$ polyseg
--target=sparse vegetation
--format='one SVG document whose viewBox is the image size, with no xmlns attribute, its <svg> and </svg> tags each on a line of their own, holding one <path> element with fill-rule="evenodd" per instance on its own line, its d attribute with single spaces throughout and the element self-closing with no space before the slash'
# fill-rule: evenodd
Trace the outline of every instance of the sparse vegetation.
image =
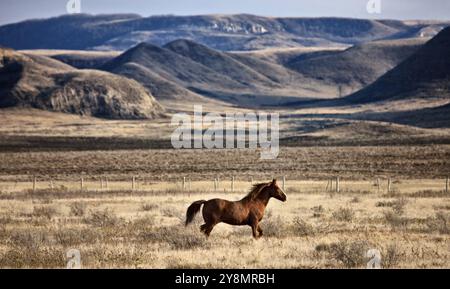
<svg viewBox="0 0 450 289">
<path fill-rule="evenodd" d="M 74 203 L 70 204 L 70 212 L 72 216 L 81 217 L 85 215 L 87 205 L 85 203 L 81 202 L 72 202 Z"/>
<path fill-rule="evenodd" d="M 103 210 L 91 211 L 89 215 L 89 216 L 84 219 L 84 222 L 90 225 L 97 227 L 109 227 L 117 225 L 121 220 L 116 215 L 111 209 L 107 208 Z"/>
<path fill-rule="evenodd" d="M 344 221 L 349 222 L 353 220 L 355 214 L 353 210 L 350 208 L 346 208 L 342 207 L 332 213 L 332 218 L 338 221 Z"/>
<path fill-rule="evenodd" d="M 406 229 L 408 224 L 408 219 L 404 217 L 400 214 L 393 210 L 386 210 L 388 211 L 384 211 L 384 216 L 386 223 L 390 225 L 392 229 Z"/>
<path fill-rule="evenodd" d="M 53 218 L 57 213 L 56 209 L 50 206 L 36 206 L 33 209 L 33 213 L 31 214 L 35 217 L 41 217 L 49 219 L 49 220 Z"/>
<path fill-rule="evenodd" d="M 293 221 L 293 231 L 295 235 L 300 236 L 311 236 L 315 234 L 315 230 L 313 226 L 302 219 L 298 217 L 296 217 Z"/>
<path fill-rule="evenodd" d="M 271 201 L 260 225 L 264 233 L 260 240 L 254 241 L 250 226 L 234 227 L 222 224 L 216 226 L 208 239 L 198 230 L 203 221 L 200 213 L 191 225 L 185 228 L 182 223 L 187 205 L 195 199 L 220 197 L 239 200 L 243 193 L 212 192 L 200 187 L 199 192 L 190 196 L 178 190 L 163 187 L 157 194 L 152 191 L 136 191 L 131 194 L 125 190 L 108 192 L 90 190 L 73 192 L 68 188 L 49 204 L 30 202 L 34 195 L 21 192 L 8 193 L 9 197 L 0 199 L 0 241 L 4 246 L 0 253 L 0 267 L 25 268 L 62 268 L 66 266 L 65 251 L 72 247 L 81 250 L 83 267 L 89 268 L 108 267 L 190 268 L 234 268 L 238 267 L 259 268 L 271 267 L 294 268 L 302 267 L 315 268 L 362 268 L 367 264 L 366 249 L 378 249 L 381 253 L 381 267 L 386 268 L 422 267 L 431 268 L 448 267 L 449 217 L 446 208 L 449 198 L 410 198 L 410 193 L 399 192 L 397 197 L 388 199 L 381 195 L 368 194 L 358 195 L 342 192 L 330 200 L 326 192 L 307 191 L 305 187 L 299 192 L 288 191 L 288 202 Z M 359 202 L 348 202 L 357 196 Z"/>
<path fill-rule="evenodd" d="M 360 268 L 367 263 L 366 253 L 370 246 L 364 241 L 341 241 L 339 242 L 330 244 L 328 248 L 322 248 L 329 254 L 330 258 L 334 259 L 340 263 L 346 268 Z"/>
</svg>

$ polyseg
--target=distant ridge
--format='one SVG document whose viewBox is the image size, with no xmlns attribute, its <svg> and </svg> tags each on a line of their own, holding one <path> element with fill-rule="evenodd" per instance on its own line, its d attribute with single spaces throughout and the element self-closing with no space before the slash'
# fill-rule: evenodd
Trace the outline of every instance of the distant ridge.
<svg viewBox="0 0 450 289">
<path fill-rule="evenodd" d="M 413 54 L 393 69 L 382 76 L 372 84 L 356 93 L 345 98 L 344 101 L 355 103 L 365 103 L 390 100 L 421 98 L 441 98 L 450 99 L 450 27 L 447 27 Z"/>
<path fill-rule="evenodd" d="M 450 22 L 405 21 L 387 20 L 374 20 L 324 17 L 320 18 L 282 18 L 264 17 L 246 14 L 230 15 L 214 15 L 178 16 L 168 15 L 145 17 L 133 14 L 91 15 L 83 14 L 79 15 L 67 15 L 46 19 L 32 20 L 0 26 L 0 44 L 17 49 L 59 49 L 84 50 L 89 49 L 112 50 L 126 50 L 142 42 L 146 42 L 162 46 L 179 38 L 188 39 L 215 49 L 224 51 L 239 50 L 253 50 L 278 47 L 319 46 L 339 46 L 383 39 L 396 39 L 422 36 L 431 37 Z"/>
</svg>

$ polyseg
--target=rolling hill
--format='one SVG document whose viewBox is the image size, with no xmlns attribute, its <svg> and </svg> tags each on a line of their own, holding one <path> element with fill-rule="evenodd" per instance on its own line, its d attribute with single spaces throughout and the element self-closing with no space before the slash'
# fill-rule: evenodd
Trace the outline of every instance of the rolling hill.
<svg viewBox="0 0 450 289">
<path fill-rule="evenodd" d="M 402 61 L 415 52 L 425 43 L 426 39 L 422 38 L 415 38 L 413 39 L 391 40 L 377 41 L 356 45 L 343 51 L 320 51 L 302 54 L 286 63 L 286 66 L 307 77 L 319 80 L 333 85 L 340 86 L 342 90 L 341 95 L 346 95 L 359 90 L 373 82 L 382 75 L 393 68 Z"/>
<path fill-rule="evenodd" d="M 382 76 L 372 84 L 357 92 L 345 98 L 344 101 L 352 103 L 366 103 L 391 100 L 422 98 L 441 98 L 450 99 L 450 26 L 442 31 L 424 45 L 416 52 L 406 59 L 393 69 Z"/>
<path fill-rule="evenodd" d="M 295 72 L 277 64 L 246 56 L 218 51 L 187 40 L 178 40 L 161 47 L 146 43 L 142 43 L 127 51 L 103 65 L 101 69 L 137 80 L 152 92 L 158 100 L 176 99 L 180 100 L 184 99 L 203 100 L 209 99 L 228 102 L 236 105 L 243 106 L 277 105 L 289 102 L 299 98 L 309 98 L 326 97 L 330 92 L 330 88 L 318 82 L 306 78 Z"/>
<path fill-rule="evenodd" d="M 102 71 L 90 70 L 79 70 L 50 58 L 34 55 L 25 55 L 9 49 L 0 49 L 0 107 L 23 107 L 38 108 L 46 110 L 117 119 L 142 119 L 153 118 L 161 114 L 162 108 L 142 85 L 133 80 Z"/>
<path fill-rule="evenodd" d="M 224 51 L 255 50 L 267 48 L 280 48 L 306 46 L 338 46 L 361 43 L 375 40 L 405 38 L 420 36 L 431 37 L 444 26 L 450 24 L 445 22 L 438 22 L 350 19 L 346 18 L 287 18 L 265 17 L 245 14 L 231 15 L 215 15 L 177 16 L 169 15 L 145 17 L 131 14 L 93 15 L 82 14 L 78 15 L 67 15 L 46 19 L 32 20 L 0 26 L 0 45 L 17 49 L 58 49 L 81 50 L 91 49 L 104 50 L 126 50 L 142 42 L 150 43 L 161 46 L 180 38 L 188 39 L 215 49 Z"/>
</svg>

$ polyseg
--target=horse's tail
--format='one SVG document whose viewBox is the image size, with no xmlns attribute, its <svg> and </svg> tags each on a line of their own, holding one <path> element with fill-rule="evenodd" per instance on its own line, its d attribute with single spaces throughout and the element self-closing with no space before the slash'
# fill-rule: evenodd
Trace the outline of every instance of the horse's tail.
<svg viewBox="0 0 450 289">
<path fill-rule="evenodd" d="M 202 205 L 202 204 L 206 202 L 205 200 L 200 200 L 191 204 L 188 208 L 186 214 L 186 219 L 185 226 L 192 222 L 196 214 L 199 212 Z"/>
</svg>

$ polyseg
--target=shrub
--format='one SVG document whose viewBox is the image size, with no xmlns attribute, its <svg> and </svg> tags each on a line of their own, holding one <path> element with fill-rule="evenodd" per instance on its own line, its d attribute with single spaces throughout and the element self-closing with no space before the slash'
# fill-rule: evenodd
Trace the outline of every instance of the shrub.
<svg viewBox="0 0 450 289">
<path fill-rule="evenodd" d="M 312 207 L 311 209 L 313 212 L 313 217 L 319 217 L 323 216 L 323 215 L 325 211 L 323 207 L 321 206 L 323 205 L 319 205 L 319 206 Z"/>
<path fill-rule="evenodd" d="M 197 248 L 208 248 L 209 245 L 205 236 L 198 230 L 192 227 L 186 227 L 179 225 L 178 226 L 162 227 L 152 228 L 151 230 L 139 233 L 140 239 L 144 242 L 166 243 L 172 248 L 178 250 L 185 250 Z"/>
<path fill-rule="evenodd" d="M 450 217 L 449 215 L 444 213 L 445 212 L 437 212 L 434 217 L 431 217 L 427 218 L 426 222 L 425 222 L 429 230 L 430 231 L 434 232 L 436 231 L 440 233 L 441 234 L 450 234 L 450 224 L 449 226 L 450 221 Z"/>
<path fill-rule="evenodd" d="M 425 190 L 421 191 L 418 191 L 409 195 L 412 197 L 421 198 L 443 198 L 448 197 L 449 193 L 444 190 Z"/>
<path fill-rule="evenodd" d="M 81 217 L 85 215 L 87 205 L 83 202 L 74 202 L 70 204 L 70 213 L 72 216 Z"/>
<path fill-rule="evenodd" d="M 28 251 L 32 250 L 36 250 L 45 245 L 51 243 L 47 235 L 40 231 L 20 231 L 14 233 L 10 236 L 9 241 L 12 247 L 20 247 Z"/>
<path fill-rule="evenodd" d="M 163 215 L 164 216 L 172 218 L 173 217 L 180 217 L 181 220 L 183 215 L 184 218 L 184 215 L 180 212 L 181 211 L 175 208 L 170 206 L 162 209 L 161 212 Z"/>
<path fill-rule="evenodd" d="M 84 219 L 85 223 L 89 224 L 96 227 L 103 227 L 114 226 L 118 224 L 121 220 L 121 219 L 117 217 L 113 211 L 107 208 L 105 210 L 101 211 L 92 211 L 90 212 L 90 216 Z"/>
<path fill-rule="evenodd" d="M 393 268 L 397 267 L 401 260 L 404 256 L 404 252 L 401 251 L 397 245 L 393 244 L 390 244 L 382 253 L 382 267 L 387 268 Z"/>
<path fill-rule="evenodd" d="M 157 204 L 153 204 L 147 203 L 142 205 L 142 210 L 145 211 L 150 211 L 158 209 L 158 205 Z"/>
<path fill-rule="evenodd" d="M 315 234 L 315 230 L 313 226 L 309 224 L 305 221 L 303 219 L 296 217 L 293 221 L 293 231 L 295 235 L 300 236 L 311 236 Z"/>
<path fill-rule="evenodd" d="M 404 213 L 404 209 L 408 201 L 406 198 L 402 197 L 397 199 L 392 203 L 392 208 L 395 213 L 399 215 L 403 215 Z"/>
<path fill-rule="evenodd" d="M 286 222 L 282 220 L 279 216 L 275 217 L 271 217 L 263 220 L 260 225 L 263 231 L 264 236 L 271 237 L 283 237 L 287 236 L 287 231 Z"/>
<path fill-rule="evenodd" d="M 65 247 L 71 247 L 69 246 L 79 245 L 83 244 L 83 245 L 95 243 L 99 238 L 99 234 L 91 229 L 58 229 L 54 234 L 55 241 L 59 244 Z"/>
<path fill-rule="evenodd" d="M 13 247 L 8 250 L 0 254 L 0 267 L 3 268 L 64 268 L 66 264 L 64 252 L 50 248 L 38 248 L 31 250 L 25 250 L 19 247 Z"/>
<path fill-rule="evenodd" d="M 395 210 L 390 210 L 384 212 L 385 221 L 394 229 L 398 229 L 400 228 L 404 229 L 406 228 L 408 224 L 408 220 L 400 215 L 399 213 L 394 211 Z"/>
<path fill-rule="evenodd" d="M 336 220 L 340 221 L 344 221 L 349 222 L 353 220 L 355 214 L 353 210 L 350 208 L 339 208 L 337 211 L 333 212 L 332 217 Z"/>
<path fill-rule="evenodd" d="M 346 241 L 341 241 L 337 243 L 333 243 L 327 248 L 327 252 L 328 252 L 331 258 L 341 263 L 344 267 L 349 268 L 354 268 L 361 267 L 367 263 L 366 253 L 369 248 L 368 244 L 363 241 L 356 241 L 352 242 Z"/>
<path fill-rule="evenodd" d="M 48 206 L 34 206 L 32 216 L 35 217 L 40 217 L 45 218 L 50 220 L 51 219 L 57 214 L 57 212 L 55 208 Z"/>
</svg>

